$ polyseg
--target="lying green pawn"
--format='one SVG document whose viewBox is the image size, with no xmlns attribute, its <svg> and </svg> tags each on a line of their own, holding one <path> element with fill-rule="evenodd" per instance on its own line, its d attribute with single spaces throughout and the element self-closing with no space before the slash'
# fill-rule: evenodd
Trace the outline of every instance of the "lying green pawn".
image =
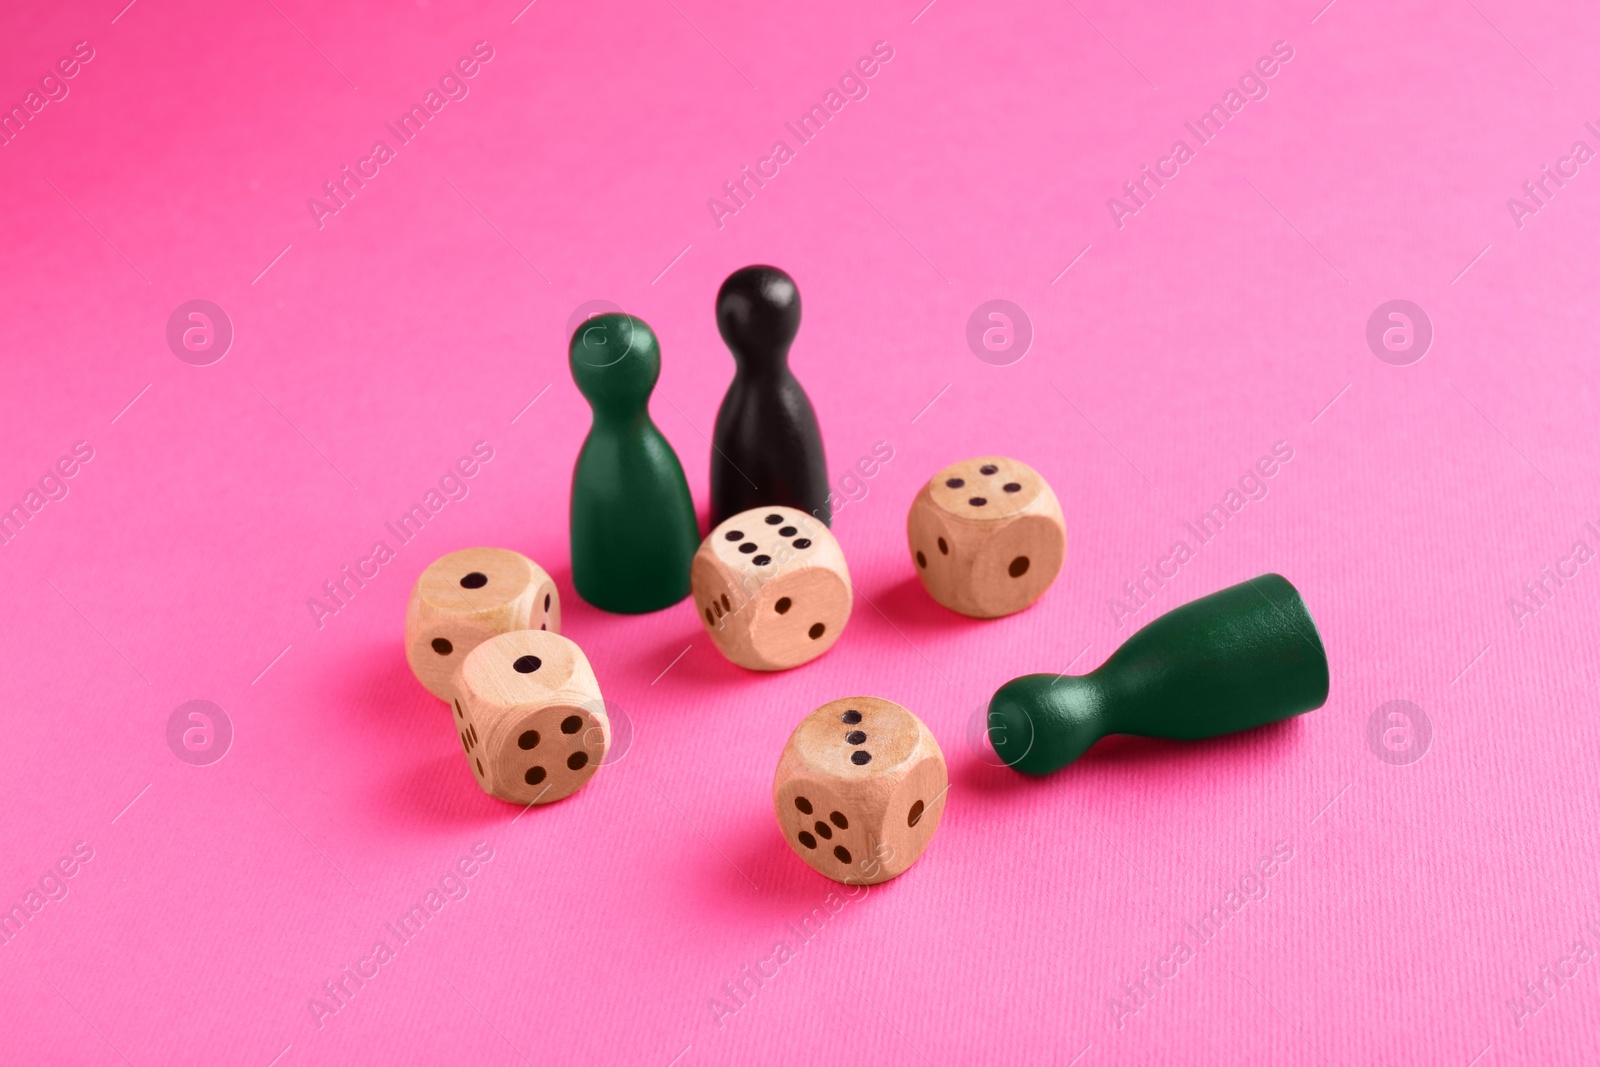
<svg viewBox="0 0 1600 1067">
<path fill-rule="evenodd" d="M 1268 574 L 1225 589 L 1172 610 L 1135 633 L 1098 668 L 1085 676 L 1034 674 L 1013 679 L 998 690 L 989 704 L 987 723 L 990 741 L 1003 762 L 1023 773 L 1043 775 L 1070 764 L 1103 736 L 1116 733 L 1184 740 L 1208 738 L 1263 725 L 1319 708 L 1330 691 L 1326 655 L 1313 621 L 1298 591 L 1282 576 Z"/>
</svg>

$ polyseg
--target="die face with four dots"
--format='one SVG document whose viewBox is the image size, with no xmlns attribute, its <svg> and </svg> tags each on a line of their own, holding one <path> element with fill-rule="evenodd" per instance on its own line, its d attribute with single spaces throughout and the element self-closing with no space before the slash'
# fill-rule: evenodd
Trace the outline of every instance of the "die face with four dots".
<svg viewBox="0 0 1600 1067">
<path fill-rule="evenodd" d="M 773 787 L 774 812 L 785 840 L 801 859 L 824 876 L 848 884 L 877 884 L 903 873 L 925 850 L 941 820 L 949 784 L 946 764 L 935 738 L 919 718 L 900 705 L 881 698 L 862 696 L 833 701 L 811 712 L 792 733 L 778 764 Z"/>
<path fill-rule="evenodd" d="M 788 669 L 816 659 L 834 645 L 849 619 L 853 597 L 843 551 L 823 522 L 793 508 L 777 506 L 747 510 L 724 521 L 705 539 L 691 563 L 692 602 L 718 650 L 730 661 L 747 669 L 769 671 Z"/>
<path fill-rule="evenodd" d="M 1059 501 L 1045 480 L 1028 465 L 1007 457 L 993 456 L 963 460 L 940 471 L 920 490 L 908 514 L 907 533 L 913 564 L 926 590 L 938 602 L 960 614 L 991 619 L 1020 611 L 1037 601 L 1059 573 L 1066 554 L 1066 532 Z"/>
<path fill-rule="evenodd" d="M 550 803 L 570 795 L 585 784 L 604 760 L 610 744 L 610 725 L 594 674 L 583 652 L 572 641 L 548 631 L 524 630 L 494 636 L 477 645 L 462 661 L 453 683 L 455 691 L 451 704 L 458 735 L 474 778 L 485 792 L 511 802 L 526 805 Z"/>
<path fill-rule="evenodd" d="M 441 700 L 452 699 L 451 681 L 465 656 L 489 637 L 518 629 L 560 631 L 560 596 L 552 579 L 536 562 L 509 549 L 478 547 L 449 553 L 430 564 L 415 582 L 408 605 L 406 624 L 406 652 L 409 665 L 421 684 Z"/>
</svg>

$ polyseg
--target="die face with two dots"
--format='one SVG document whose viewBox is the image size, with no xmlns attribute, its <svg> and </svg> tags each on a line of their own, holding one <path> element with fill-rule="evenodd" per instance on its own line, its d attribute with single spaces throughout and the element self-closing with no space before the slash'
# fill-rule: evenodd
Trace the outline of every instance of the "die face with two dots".
<svg viewBox="0 0 1600 1067">
<path fill-rule="evenodd" d="M 560 631 L 560 599 L 554 581 L 537 563 L 519 553 L 507 549 L 480 547 L 451 552 L 430 564 L 417 579 L 408 604 L 405 635 L 407 660 L 416 678 L 434 695 L 447 702 L 452 696 L 451 680 L 466 655 L 491 636 L 517 630 Z"/>
<path fill-rule="evenodd" d="M 703 625 L 720 652 L 733 663 L 751 670 L 773 671 L 791 668 L 813 660 L 831 648 L 849 620 L 853 599 L 847 566 L 839 543 L 821 521 L 791 507 L 772 506 L 743 511 L 719 524 L 700 546 L 691 563 L 692 600 Z"/>
<path fill-rule="evenodd" d="M 549 631 L 522 630 L 489 637 L 464 657 L 454 678 L 451 704 L 455 723 L 470 770 L 483 791 L 510 802 L 526 805 L 549 803 L 564 798 L 584 786 L 604 760 L 610 744 L 610 726 L 595 676 L 583 652 L 572 641 Z"/>
<path fill-rule="evenodd" d="M 919 718 L 904 707 L 882 698 L 864 696 L 832 701 L 809 714 L 793 732 L 780 758 L 773 785 L 774 812 L 785 840 L 801 859 L 824 876 L 846 884 L 877 884 L 899 875 L 920 857 L 940 823 L 949 786 L 947 766 L 935 738 Z"/>
<path fill-rule="evenodd" d="M 1047 482 L 1027 464 L 1006 457 L 994 456 L 963 460 L 940 471 L 918 492 L 907 518 L 908 543 L 917 573 L 929 595 L 947 608 L 971 617 L 994 618 L 1024 610 L 1038 599 L 1058 575 L 1066 555 L 1066 531 L 1059 502 Z"/>
</svg>

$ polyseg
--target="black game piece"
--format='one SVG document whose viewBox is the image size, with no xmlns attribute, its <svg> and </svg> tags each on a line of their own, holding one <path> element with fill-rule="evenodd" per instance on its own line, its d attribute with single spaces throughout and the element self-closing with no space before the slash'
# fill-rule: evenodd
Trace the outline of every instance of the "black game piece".
<svg viewBox="0 0 1600 1067">
<path fill-rule="evenodd" d="M 793 278 L 773 266 L 753 265 L 732 273 L 720 288 L 715 309 L 719 331 L 734 356 L 737 370 L 717 415 L 711 464 L 711 522 L 713 527 L 735 514 L 757 507 L 776 505 L 794 507 L 831 524 L 828 486 L 822 441 L 813 407 L 788 365 L 788 352 L 800 326 L 801 300 Z"/>
</svg>

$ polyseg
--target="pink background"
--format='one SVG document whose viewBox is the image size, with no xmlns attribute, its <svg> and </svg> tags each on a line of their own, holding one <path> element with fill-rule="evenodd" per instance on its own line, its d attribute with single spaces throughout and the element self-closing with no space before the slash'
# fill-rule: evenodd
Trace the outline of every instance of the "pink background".
<svg viewBox="0 0 1600 1067">
<path fill-rule="evenodd" d="M 1532 614 L 1507 605 L 1600 524 L 1594 374 L 1600 175 L 1590 163 L 1519 229 L 1505 202 L 1600 120 L 1600 18 L 1585 4 L 1259 2 L 1154 11 L 1132 4 L 610 2 L 321 4 L 111 0 L 13 9 L 0 42 L 0 102 L 10 107 L 82 39 L 95 56 L 0 154 L 6 313 L 0 326 L 0 504 L 10 507 L 79 440 L 94 456 L 0 553 L 7 739 L 0 788 L 0 904 L 19 903 L 78 841 L 94 855 L 0 952 L 0 1059 L 21 1063 L 1190 1063 L 1577 1063 L 1600 1023 L 1597 925 L 1597 566 L 1583 565 Z M 704 520 L 710 428 L 733 367 L 711 317 L 720 279 L 752 261 L 784 266 L 806 302 L 793 363 L 820 413 L 836 483 L 880 440 L 895 453 L 835 523 L 861 596 L 852 624 L 830 655 L 793 673 L 757 677 L 720 659 L 686 603 L 644 618 L 606 616 L 572 594 L 566 537 L 568 477 L 590 417 L 564 366 L 567 320 L 585 300 L 613 300 L 653 325 L 665 357 L 653 415 L 682 458 Z M 1159 611 L 1270 569 L 1298 584 L 1322 630 L 1334 678 L 1328 705 L 1284 726 L 1196 746 L 1117 739 L 1044 781 L 990 767 L 966 731 L 994 688 L 1020 672 L 1090 668 Z M 543 563 L 633 745 L 571 800 L 523 814 L 475 789 L 441 705 L 410 677 L 400 648 L 404 603 L 415 575 L 437 554 L 478 543 L 516 547 Z M 940 738 L 954 780 L 943 827 L 908 874 L 845 906 L 735 1013 L 724 989 L 837 888 L 791 857 L 770 815 L 771 773 L 788 732 L 811 707 L 861 692 L 913 708 Z M 906 505 L 939 466 L 986 451 L 1025 458 L 1060 494 L 1072 542 L 1063 574 L 1032 611 L 988 623 L 952 616 L 921 593 L 902 542 Z M 469 87 L 321 230 L 305 204 L 479 40 L 494 50 Z M 320 629 L 307 604 L 478 440 L 495 451 L 470 488 Z M 719 230 L 705 201 L 769 146 L 878 40 L 894 55 L 822 133 Z M 1294 52 L 1254 101 L 1119 230 L 1106 204 L 1280 39 Z M 1280 440 L 1294 459 L 1130 621 L 1108 603 Z M 494 855 L 425 929 L 321 1025 L 309 1003 L 480 842 Z M 166 347 L 167 316 L 193 297 L 221 304 L 237 333 L 220 363 L 191 367 Z M 991 297 L 1022 305 L 1037 335 L 1021 361 L 993 367 L 967 349 L 967 316 Z M 1436 329 L 1425 359 L 1391 367 L 1366 346 L 1368 315 L 1394 297 L 1419 303 Z M 224 707 L 236 734 L 221 762 L 190 767 L 167 747 L 167 718 L 192 698 Z M 1424 758 L 1393 766 L 1367 745 L 1368 720 L 1388 700 L 1414 701 L 1433 728 Z M 1185 929 L 1278 842 L 1293 856 L 1204 948 Z M 1183 938 L 1195 956 L 1119 1026 L 1109 1000 Z M 1567 975 L 1539 1007 L 1525 988 L 1547 965 Z"/>
</svg>

